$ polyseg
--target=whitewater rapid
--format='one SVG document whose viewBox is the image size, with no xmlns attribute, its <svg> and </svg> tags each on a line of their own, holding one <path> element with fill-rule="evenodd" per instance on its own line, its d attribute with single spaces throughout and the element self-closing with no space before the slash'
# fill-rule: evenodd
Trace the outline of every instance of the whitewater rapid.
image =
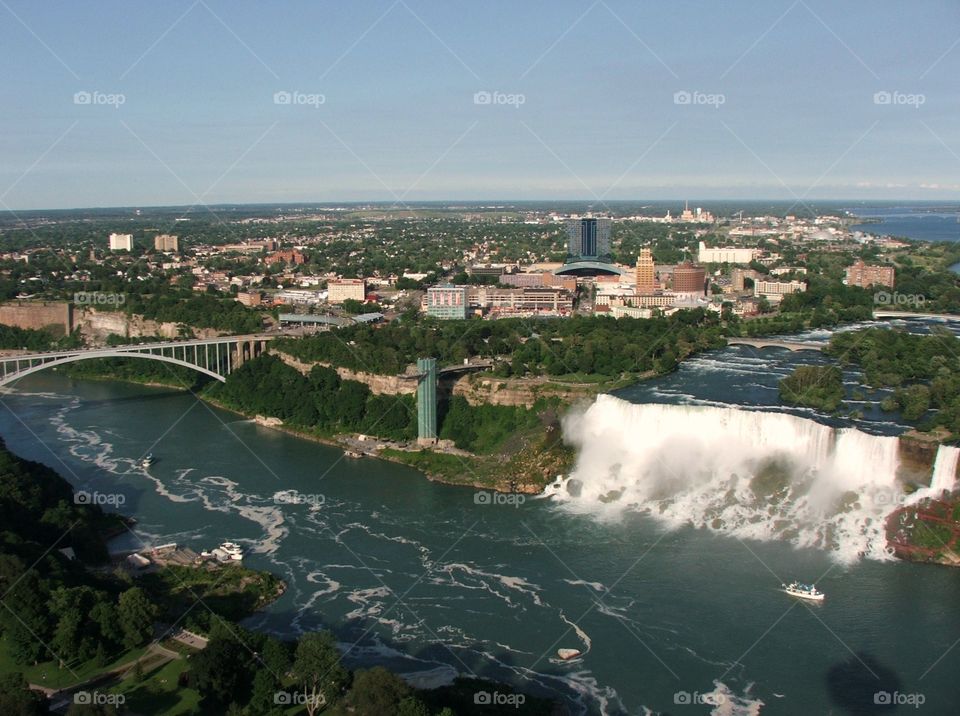
<svg viewBox="0 0 960 716">
<path fill-rule="evenodd" d="M 578 449 L 578 459 L 571 475 L 548 488 L 549 497 L 571 511 L 592 513 L 604 519 L 616 518 L 625 510 L 644 511 L 670 527 L 692 525 L 743 539 L 788 541 L 797 546 L 829 550 L 838 561 L 849 562 L 863 556 L 887 560 L 885 517 L 907 499 L 897 481 L 898 437 L 870 435 L 854 428 L 836 428 L 789 414 L 692 405 L 636 404 L 603 394 L 585 410 L 570 412 L 564 423 L 564 438 Z"/>
</svg>

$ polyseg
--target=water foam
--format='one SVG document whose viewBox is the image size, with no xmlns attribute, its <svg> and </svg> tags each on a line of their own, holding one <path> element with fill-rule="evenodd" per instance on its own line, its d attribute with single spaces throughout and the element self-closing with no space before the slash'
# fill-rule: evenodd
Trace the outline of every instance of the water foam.
<svg viewBox="0 0 960 716">
<path fill-rule="evenodd" d="M 837 429 L 790 414 L 696 405 L 634 404 L 603 394 L 586 410 L 569 414 L 564 423 L 565 438 L 579 450 L 574 473 L 548 488 L 548 495 L 567 509 L 614 520 L 625 510 L 646 511 L 672 528 L 688 524 L 743 538 L 762 540 L 785 539 L 796 545 L 830 550 L 840 561 L 852 561 L 863 555 L 886 560 L 884 518 L 903 495 L 895 478 L 898 464 L 898 438 L 869 435 L 853 428 Z"/>
</svg>

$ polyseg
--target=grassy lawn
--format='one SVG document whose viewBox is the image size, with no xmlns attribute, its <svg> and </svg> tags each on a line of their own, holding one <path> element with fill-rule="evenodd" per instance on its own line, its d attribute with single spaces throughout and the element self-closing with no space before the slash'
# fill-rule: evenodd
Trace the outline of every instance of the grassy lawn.
<svg viewBox="0 0 960 716">
<path fill-rule="evenodd" d="M 22 672 L 28 682 L 51 688 L 61 688 L 77 684 L 138 658 L 144 653 L 145 647 L 126 652 L 104 666 L 97 666 L 93 660 L 79 664 L 69 664 L 70 669 L 61 669 L 56 661 L 48 661 L 33 665 L 19 665 L 14 662 L 10 654 L 6 637 L 0 638 L 0 673 Z"/>
<path fill-rule="evenodd" d="M 185 659 L 176 659 L 153 671 L 146 671 L 144 681 L 137 682 L 132 675 L 109 690 L 113 693 L 126 695 L 125 708 L 134 713 L 147 715 L 162 714 L 173 716 L 180 714 L 199 713 L 199 693 L 193 689 L 177 687 L 180 674 L 187 670 L 188 665 Z"/>
</svg>

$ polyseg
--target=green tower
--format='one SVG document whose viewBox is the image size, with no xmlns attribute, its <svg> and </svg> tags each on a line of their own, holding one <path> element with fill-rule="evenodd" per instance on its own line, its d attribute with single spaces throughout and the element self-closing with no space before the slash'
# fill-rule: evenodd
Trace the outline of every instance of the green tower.
<svg viewBox="0 0 960 716">
<path fill-rule="evenodd" d="M 437 438 L 437 360 L 433 358 L 419 358 L 417 362 L 417 369 L 420 376 L 417 389 L 418 441 L 424 443 L 434 443 Z"/>
</svg>

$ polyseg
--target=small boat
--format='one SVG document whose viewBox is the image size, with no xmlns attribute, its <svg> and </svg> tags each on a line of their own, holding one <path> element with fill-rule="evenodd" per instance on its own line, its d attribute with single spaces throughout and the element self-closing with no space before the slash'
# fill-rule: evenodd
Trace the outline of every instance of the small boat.
<svg viewBox="0 0 960 716">
<path fill-rule="evenodd" d="M 363 454 L 359 452 L 351 450 L 345 451 L 345 456 L 349 458 L 359 458 L 363 457 Z"/>
<path fill-rule="evenodd" d="M 788 585 L 782 585 L 782 587 L 787 594 L 800 598 L 816 601 L 823 601 L 825 597 L 824 593 L 817 590 L 816 585 L 811 585 L 803 584 L 795 581 Z"/>
<path fill-rule="evenodd" d="M 243 550 L 241 546 L 232 542 L 226 542 L 209 552 L 205 551 L 201 553 L 201 557 L 215 559 L 220 562 L 242 561 L 243 555 Z"/>
<path fill-rule="evenodd" d="M 560 659 L 567 661 L 575 658 L 581 655 L 581 651 L 577 649 L 566 648 L 558 649 L 557 654 Z"/>
<path fill-rule="evenodd" d="M 146 468 L 152 465 L 155 459 L 152 453 L 149 453 L 141 459 L 140 463 L 141 467 Z"/>
</svg>

